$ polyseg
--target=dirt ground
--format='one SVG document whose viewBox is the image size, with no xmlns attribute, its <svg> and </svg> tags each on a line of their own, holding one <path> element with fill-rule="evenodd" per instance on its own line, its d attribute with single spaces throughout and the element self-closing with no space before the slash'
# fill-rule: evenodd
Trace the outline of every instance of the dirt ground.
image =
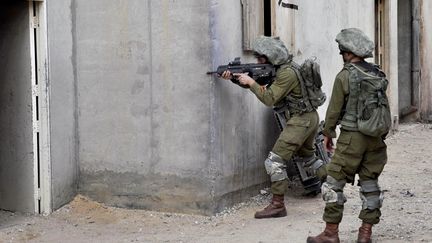
<svg viewBox="0 0 432 243">
<path fill-rule="evenodd" d="M 268 195 L 258 195 L 249 200 L 212 217 L 166 213 L 138 210 L 131 210 L 108 207 L 78 195 L 74 201 L 48 216 L 36 216 L 7 212 L 0 212 L 0 242 L 237 242 L 305 242 L 307 235 L 316 235 L 323 229 L 322 214 L 324 204 L 319 196 L 312 198 L 301 197 L 301 189 L 294 182 L 286 195 L 288 216 L 283 218 L 257 220 L 253 218 L 254 212 L 264 207 L 267 203 Z M 416 124 L 408 124 L 399 126 L 399 132 L 387 139 L 389 160 L 379 183 L 385 192 L 382 221 L 373 230 L 374 242 L 432 242 L 432 170 L 431 166 L 432 150 L 432 125 Z M 340 228 L 341 242 L 355 242 L 357 230 L 361 221 L 357 217 L 361 206 L 357 186 L 348 185 L 345 190 L 348 201 L 345 206 L 345 215 Z"/>
</svg>

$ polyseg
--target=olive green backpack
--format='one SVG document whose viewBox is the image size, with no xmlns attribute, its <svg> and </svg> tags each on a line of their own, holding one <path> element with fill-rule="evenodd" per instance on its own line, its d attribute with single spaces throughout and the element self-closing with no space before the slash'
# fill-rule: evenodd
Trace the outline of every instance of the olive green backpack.
<svg viewBox="0 0 432 243">
<path fill-rule="evenodd" d="M 373 74 L 369 72 L 364 71 L 354 64 L 348 64 L 344 67 L 350 71 L 350 93 L 348 102 L 346 108 L 346 113 L 343 118 L 341 123 L 344 128 L 353 128 L 357 127 L 358 131 L 366 135 L 374 137 L 385 136 L 390 131 L 391 125 L 391 116 L 388 99 L 386 93 L 388 82 L 383 72 L 379 70 L 380 75 Z M 347 129 L 351 131 L 356 129 Z"/>
<path fill-rule="evenodd" d="M 316 109 L 323 104 L 326 100 L 326 96 L 322 89 L 322 81 L 320 73 L 320 67 L 315 57 L 306 59 L 300 66 L 294 62 L 291 63 L 291 66 L 295 72 L 300 81 L 303 96 L 310 102 L 305 102 L 307 107 L 310 105 L 312 109 Z M 307 110 L 311 110 L 310 108 Z"/>
</svg>

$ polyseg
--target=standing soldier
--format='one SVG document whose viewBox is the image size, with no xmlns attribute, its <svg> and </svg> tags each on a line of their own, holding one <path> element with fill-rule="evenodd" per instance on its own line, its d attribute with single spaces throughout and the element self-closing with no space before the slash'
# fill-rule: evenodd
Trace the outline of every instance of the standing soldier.
<svg viewBox="0 0 432 243">
<path fill-rule="evenodd" d="M 311 243 L 327 242 L 332 243 L 339 242 L 338 227 L 342 219 L 346 199 L 343 193 L 343 189 L 346 183 L 354 183 L 355 174 L 359 175 L 360 196 L 363 204 L 359 217 L 363 222 L 359 229 L 357 242 L 365 243 L 371 242 L 372 226 L 380 221 L 383 194 L 378 184 L 378 179 L 387 161 L 387 149 L 384 139 L 389 129 L 390 114 L 386 93 L 387 81 L 384 74 L 376 65 L 367 62 L 363 59 L 372 57 L 374 44 L 361 30 L 354 28 L 341 30 L 336 38 L 344 63 L 344 67 L 336 77 L 329 106 L 326 114 L 324 132 L 324 146 L 330 151 L 334 149 L 332 139 L 336 137 L 335 128 L 340 123 L 340 133 L 334 155 L 327 167 L 328 178 L 322 187 L 322 196 L 326 204 L 323 216 L 326 226 L 324 232 L 315 237 L 308 237 L 306 242 Z M 378 123 L 373 125 L 372 118 L 384 119 L 384 127 L 379 127 Z M 376 87 L 369 90 L 367 84 Z M 364 122 L 369 122 L 365 127 Z M 371 95 L 365 98 L 365 94 Z M 372 117 L 370 120 L 366 116 Z"/>
<path fill-rule="evenodd" d="M 292 56 L 282 41 L 276 38 L 262 36 L 256 39 L 253 45 L 254 55 L 257 59 L 257 63 L 270 63 L 276 67 L 276 75 L 275 79 L 271 85 L 266 87 L 261 86 L 246 74 L 231 74 L 228 70 L 221 75 L 225 79 L 231 79 L 233 75 L 243 87 L 249 87 L 259 100 L 267 106 L 282 108 L 286 108 L 285 115 L 287 119 L 286 125 L 264 163 L 271 180 L 271 191 L 273 195 L 271 203 L 262 210 L 255 213 L 255 218 L 283 217 L 287 215 L 286 209 L 284 203 L 284 195 L 288 185 L 288 179 L 286 169 L 286 163 L 292 158 L 295 153 L 300 157 L 302 157 L 304 162 L 314 168 L 321 168 L 325 170 L 321 160 L 316 160 L 314 152 L 314 142 L 318 127 L 319 119 L 318 113 L 313 107 L 305 105 L 307 101 L 302 93 L 300 81 L 291 65 Z"/>
</svg>

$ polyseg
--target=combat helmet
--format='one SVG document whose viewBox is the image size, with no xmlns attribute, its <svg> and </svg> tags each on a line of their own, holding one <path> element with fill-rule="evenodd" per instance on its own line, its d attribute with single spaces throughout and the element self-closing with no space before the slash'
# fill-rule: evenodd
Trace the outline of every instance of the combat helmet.
<svg viewBox="0 0 432 243">
<path fill-rule="evenodd" d="M 374 42 L 368 38 L 364 32 L 359 29 L 355 28 L 349 28 L 347 29 L 342 29 L 340 33 L 336 37 L 336 41 L 339 45 L 339 49 L 342 51 L 350 52 L 354 54 L 359 57 L 366 58 L 373 57 L 374 46 Z"/>
<path fill-rule="evenodd" d="M 282 41 L 277 37 L 259 36 L 253 43 L 252 48 L 254 52 L 260 55 L 263 55 L 267 57 L 268 61 L 274 65 L 281 65 L 288 62 L 292 60 L 292 56 Z"/>
</svg>

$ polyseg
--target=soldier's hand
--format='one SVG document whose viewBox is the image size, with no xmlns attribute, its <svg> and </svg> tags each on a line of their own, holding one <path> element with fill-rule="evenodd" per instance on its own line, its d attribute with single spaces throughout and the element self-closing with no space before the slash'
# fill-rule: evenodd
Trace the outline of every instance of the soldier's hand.
<svg viewBox="0 0 432 243">
<path fill-rule="evenodd" d="M 233 76 L 231 72 L 227 70 L 223 72 L 221 76 L 223 79 L 229 80 L 233 78 Z"/>
<path fill-rule="evenodd" d="M 250 86 L 248 87 L 252 86 L 253 83 L 255 83 L 255 80 L 250 77 L 247 73 L 235 73 L 234 76 L 238 80 L 240 84 Z"/>
<path fill-rule="evenodd" d="M 334 152 L 334 148 L 333 139 L 329 137 L 325 136 L 324 137 L 324 142 L 323 140 L 324 145 L 324 149 L 325 148 L 327 152 L 333 153 Z"/>
</svg>

